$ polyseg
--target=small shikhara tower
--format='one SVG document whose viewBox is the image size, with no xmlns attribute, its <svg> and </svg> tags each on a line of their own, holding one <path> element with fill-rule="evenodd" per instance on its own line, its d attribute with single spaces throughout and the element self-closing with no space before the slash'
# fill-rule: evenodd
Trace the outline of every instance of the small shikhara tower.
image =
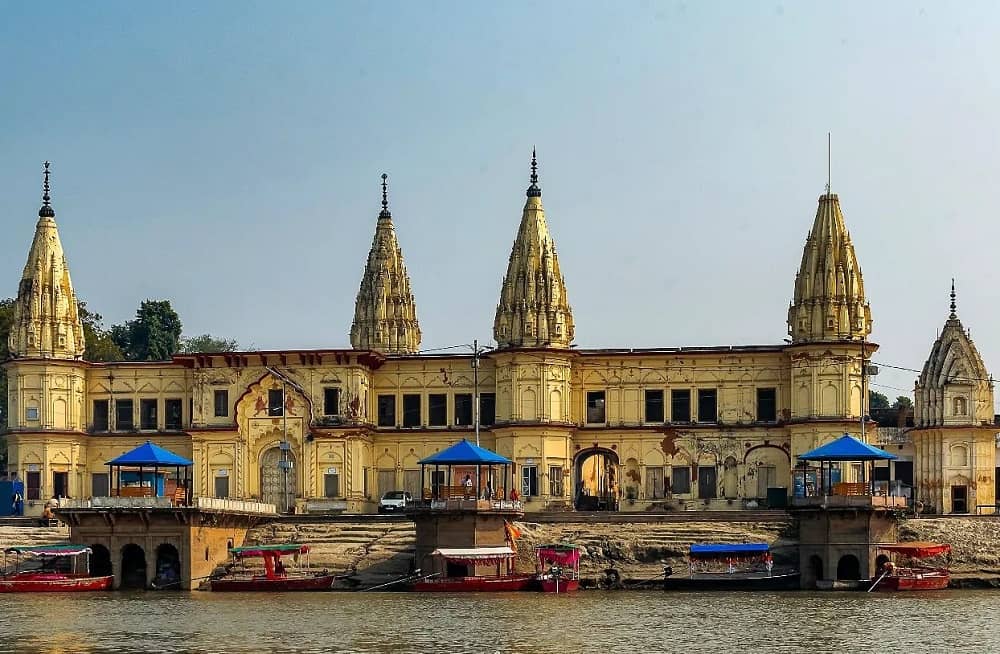
<svg viewBox="0 0 1000 654">
<path fill-rule="evenodd" d="M 39 218 L 28 258 L 22 275 L 14 308 L 8 346 L 13 358 L 44 358 L 78 360 L 83 358 L 85 347 L 84 333 L 68 268 L 55 221 L 55 213 L 50 203 L 49 186 L 49 162 L 45 162 L 43 203 L 38 213 Z"/>
<path fill-rule="evenodd" d="M 563 277 L 560 270 L 554 243 L 546 224 L 537 173 L 537 160 L 533 149 L 531 183 L 526 192 L 527 196 L 517 236 L 513 245 L 496 312 L 494 327 L 494 337 L 500 348 L 568 348 L 574 337 L 574 324 Z"/>
<path fill-rule="evenodd" d="M 356 301 L 355 315 L 350 336 L 352 347 L 356 349 L 373 349 L 389 354 L 414 354 L 420 350 L 421 334 L 416 315 L 415 303 L 400 247 L 397 241 L 387 198 L 387 174 L 382 174 L 382 204 L 372 245 Z"/>
<path fill-rule="evenodd" d="M 828 186 L 826 194 L 821 195 L 812 229 L 808 234 L 799 270 L 796 276 L 793 300 L 788 309 L 788 332 L 794 343 L 855 340 L 865 339 L 871 332 L 872 322 L 870 308 L 865 296 L 862 274 L 849 233 L 846 228 L 837 195 L 831 193 Z"/>
<path fill-rule="evenodd" d="M 915 427 L 910 433 L 917 462 L 914 472 L 917 499 L 925 504 L 925 511 L 947 513 L 973 513 L 981 505 L 995 511 L 995 439 L 993 382 L 975 345 L 956 313 L 954 281 L 952 281 L 950 312 L 915 385 Z"/>
</svg>

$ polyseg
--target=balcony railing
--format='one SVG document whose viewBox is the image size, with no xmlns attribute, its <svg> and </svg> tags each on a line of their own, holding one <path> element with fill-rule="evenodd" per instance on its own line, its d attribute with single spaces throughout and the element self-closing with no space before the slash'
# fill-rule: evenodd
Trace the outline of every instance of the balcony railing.
<svg viewBox="0 0 1000 654">
<path fill-rule="evenodd" d="M 140 497 L 94 497 L 87 499 L 74 499 L 64 498 L 60 500 L 60 509 L 170 509 L 178 506 L 171 497 Z M 205 497 L 196 497 L 191 507 L 203 510 L 270 515 L 276 513 L 276 507 L 272 504 L 234 499 Z"/>
</svg>

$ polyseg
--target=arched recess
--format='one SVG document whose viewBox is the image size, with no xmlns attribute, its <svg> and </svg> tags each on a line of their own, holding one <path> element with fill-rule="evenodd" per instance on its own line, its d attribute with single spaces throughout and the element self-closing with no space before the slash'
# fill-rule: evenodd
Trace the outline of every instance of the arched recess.
<svg viewBox="0 0 1000 654">
<path fill-rule="evenodd" d="M 950 452 L 951 467 L 968 467 L 968 450 L 966 446 L 962 445 L 952 445 Z"/>
<path fill-rule="evenodd" d="M 828 384 L 823 387 L 821 395 L 821 410 L 820 415 L 825 416 L 837 416 L 841 414 L 839 403 L 839 392 L 836 386 L 832 384 Z"/>
<path fill-rule="evenodd" d="M 92 551 L 90 562 L 90 574 L 93 576 L 109 576 L 113 574 L 113 567 L 111 553 L 108 548 L 100 544 L 91 544 L 90 547 Z"/>
<path fill-rule="evenodd" d="M 146 585 L 147 564 L 144 550 L 137 544 L 131 543 L 124 546 L 121 551 L 121 564 L 120 569 L 121 573 L 120 588 L 125 589 L 144 589 Z"/>
<path fill-rule="evenodd" d="M 271 447 L 262 453 L 260 463 L 261 497 L 263 502 L 275 505 L 279 511 L 286 511 L 293 506 L 297 487 L 297 466 L 293 452 L 286 450 L 284 458 L 280 447 Z"/>
<path fill-rule="evenodd" d="M 167 543 L 162 543 L 157 547 L 156 554 L 156 560 L 155 575 L 153 581 L 153 585 L 158 588 L 175 589 L 179 590 L 181 585 L 180 583 L 181 566 L 180 555 L 177 549 L 174 545 Z"/>
<path fill-rule="evenodd" d="M 628 458 L 625 463 L 622 484 L 623 482 L 625 497 L 630 500 L 634 500 L 638 499 L 641 485 L 641 477 L 637 458 Z"/>
<path fill-rule="evenodd" d="M 777 487 L 787 487 L 790 482 L 790 455 L 788 451 L 776 445 L 768 444 L 750 447 L 744 455 L 744 496 L 766 500 L 768 488 Z"/>
<path fill-rule="evenodd" d="M 67 422 L 67 404 L 65 399 L 61 398 L 56 398 L 53 403 L 53 427 L 56 429 L 65 429 L 68 427 Z"/>
<path fill-rule="evenodd" d="M 726 499 L 734 499 L 738 497 L 738 479 L 737 460 L 732 456 L 728 456 L 723 463 L 723 494 Z"/>
<path fill-rule="evenodd" d="M 520 420 L 527 422 L 532 422 L 538 420 L 536 401 L 536 395 L 534 390 L 530 388 L 526 388 L 521 392 Z"/>
<path fill-rule="evenodd" d="M 618 482 L 618 471 L 619 457 L 614 451 L 605 448 L 595 447 L 578 452 L 574 461 L 574 502 L 577 510 L 617 510 Z"/>
<path fill-rule="evenodd" d="M 549 419 L 554 422 L 558 422 L 563 420 L 562 413 L 562 402 L 561 391 L 557 389 L 553 389 L 550 394 L 550 414 Z"/>
<path fill-rule="evenodd" d="M 860 563 L 857 557 L 852 554 L 847 554 L 842 556 L 838 562 L 837 571 L 837 580 L 858 580 L 861 578 Z"/>
</svg>

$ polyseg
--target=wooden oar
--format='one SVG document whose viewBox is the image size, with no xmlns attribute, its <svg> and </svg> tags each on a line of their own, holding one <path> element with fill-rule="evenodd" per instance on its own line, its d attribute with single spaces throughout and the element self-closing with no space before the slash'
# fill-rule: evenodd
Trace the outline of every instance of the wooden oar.
<svg viewBox="0 0 1000 654">
<path fill-rule="evenodd" d="M 440 572 L 430 574 L 420 577 L 417 575 L 410 575 L 405 577 L 372 587 L 363 589 L 359 592 L 371 591 L 376 589 L 408 582 L 411 581 L 422 581 L 441 574 Z"/>
<path fill-rule="evenodd" d="M 866 592 L 870 592 L 875 589 L 875 588 L 881 581 L 885 576 L 889 574 L 890 570 L 886 569 L 876 580 L 872 585 Z"/>
<path fill-rule="evenodd" d="M 186 580 L 181 579 L 176 581 L 166 583 L 161 585 L 151 582 L 152 589 L 157 590 L 180 584 Z M 190 581 L 197 581 L 206 579 L 219 578 L 225 575 L 210 574 L 210 575 L 192 578 Z"/>
</svg>

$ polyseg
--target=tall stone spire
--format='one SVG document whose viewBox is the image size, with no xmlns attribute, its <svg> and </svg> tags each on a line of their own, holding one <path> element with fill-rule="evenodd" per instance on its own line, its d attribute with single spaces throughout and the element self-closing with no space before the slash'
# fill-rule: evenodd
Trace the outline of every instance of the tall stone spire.
<svg viewBox="0 0 1000 654">
<path fill-rule="evenodd" d="M 417 319 L 415 304 L 401 250 L 397 241 L 387 196 L 387 174 L 382 174 L 382 208 L 378 218 L 375 234 L 356 301 L 355 315 L 350 334 L 352 347 L 356 349 L 372 349 L 391 354 L 412 354 L 420 351 L 421 333 Z"/>
<path fill-rule="evenodd" d="M 49 162 L 45 162 L 43 200 L 30 251 L 23 272 L 14 306 L 9 345 L 12 356 L 65 359 L 82 359 L 85 348 L 84 334 L 76 298 L 59 236 L 49 193 Z"/>
<path fill-rule="evenodd" d="M 955 424 L 992 424 L 994 415 L 992 380 L 980 354 L 956 313 L 955 287 L 952 279 L 950 314 L 932 347 L 931 352 L 923 367 L 915 387 L 915 415 L 919 426 L 929 426 Z"/>
<path fill-rule="evenodd" d="M 574 324 L 563 277 L 560 270 L 554 243 L 546 224 L 537 173 L 537 161 L 534 149 L 532 155 L 530 184 L 517 236 L 514 242 L 495 317 L 494 337 L 500 348 L 533 347 L 567 348 L 574 338 Z"/>
<path fill-rule="evenodd" d="M 862 274 L 849 233 L 846 228 L 838 197 L 829 191 L 820 197 L 812 230 L 808 234 L 799 270 L 796 276 L 793 301 L 788 309 L 788 331 L 794 343 L 824 341 L 860 340 L 870 334 L 872 322 L 870 308 L 865 296 Z"/>
</svg>

